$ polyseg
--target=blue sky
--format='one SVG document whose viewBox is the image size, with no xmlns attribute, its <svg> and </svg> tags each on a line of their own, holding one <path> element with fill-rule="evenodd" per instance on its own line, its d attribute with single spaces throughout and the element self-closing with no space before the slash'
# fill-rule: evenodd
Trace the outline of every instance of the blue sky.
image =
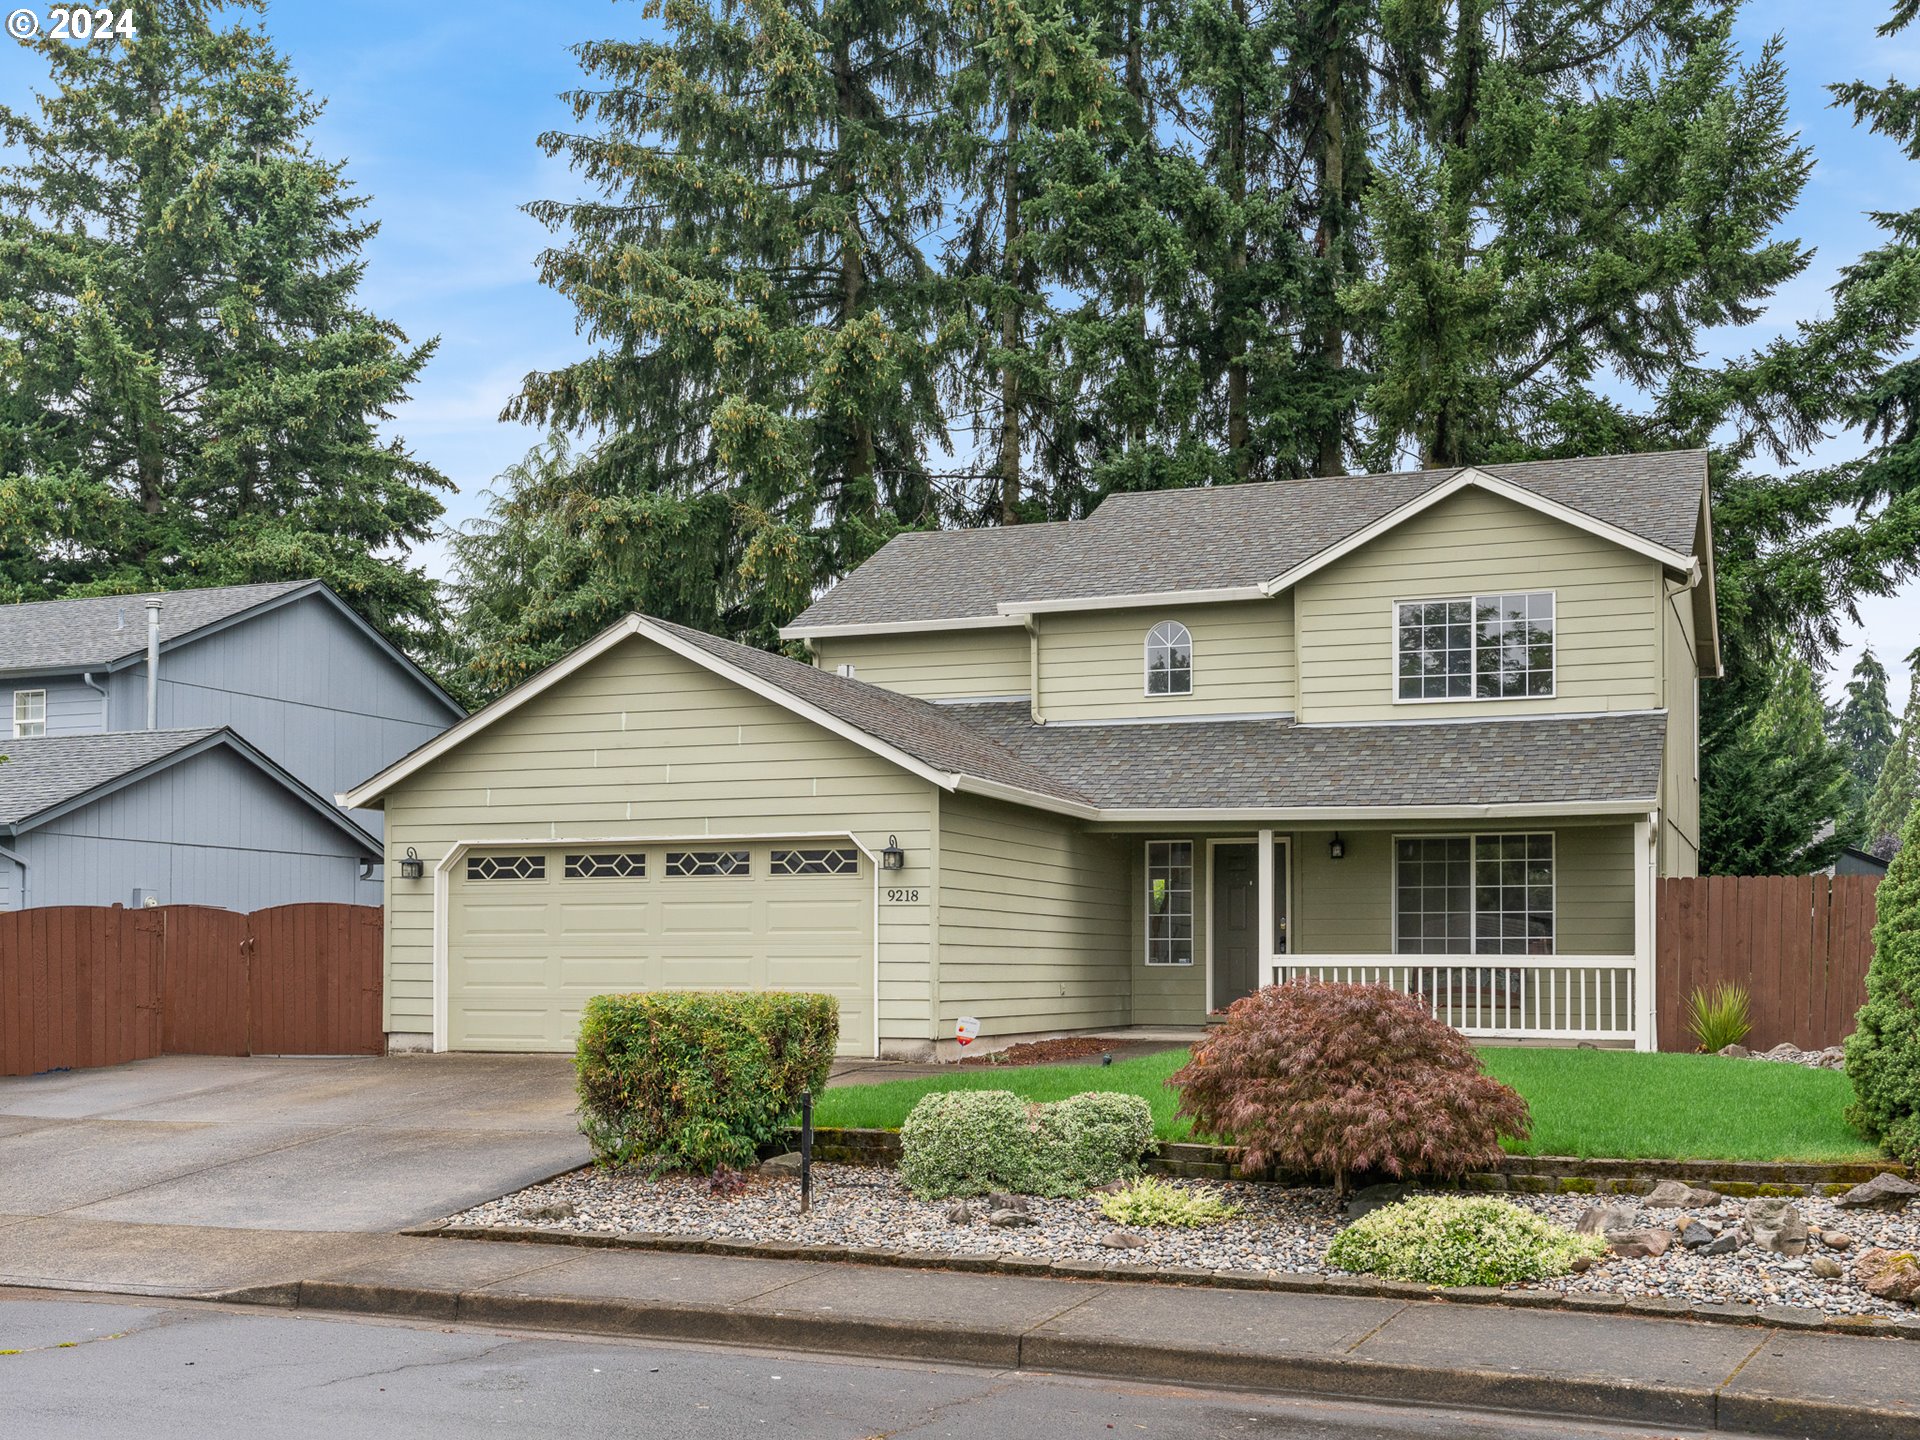
<svg viewBox="0 0 1920 1440">
<path fill-rule="evenodd" d="M 441 348 L 392 428 L 459 487 L 447 500 L 450 523 L 476 514 L 486 483 L 539 437 L 496 418 L 523 375 L 582 354 L 570 308 L 537 283 L 533 265 L 546 233 L 517 208 L 528 200 L 579 193 L 564 164 L 539 155 L 534 136 L 570 122 L 557 96 L 579 73 L 567 48 L 581 39 L 652 29 L 639 4 L 605 0 L 467 0 L 461 4 L 400 6 L 363 0 L 284 0 L 266 10 L 265 24 L 305 85 L 328 102 L 314 141 L 323 156 L 347 160 L 349 177 L 371 197 L 383 230 L 369 247 L 364 299 L 418 339 L 438 335 Z M 1884 41 L 1873 33 L 1890 8 L 1879 0 L 1751 0 L 1739 21 L 1739 39 L 1751 54 L 1775 31 L 1785 35 L 1794 115 L 1818 163 L 1788 230 L 1818 249 L 1809 273 L 1779 293 L 1764 320 L 1722 343 L 1741 349 L 1823 311 L 1835 269 L 1875 241 L 1864 211 L 1920 206 L 1920 167 L 1908 165 L 1889 141 L 1854 130 L 1843 113 L 1826 108 L 1825 84 L 1853 78 L 1920 77 L 1920 33 Z M 1904 697 L 1904 671 L 1893 663 L 1920 642 L 1920 585 L 1905 595 L 1871 606 L 1840 665 L 1842 674 L 1865 637 L 1894 668 Z M 33 56 L 0 44 L 0 93 L 18 99 L 42 79 Z M 1839 438 L 1824 448 L 1834 458 L 1850 452 L 1851 439 Z M 437 545 L 421 557 L 437 574 L 444 566 Z"/>
</svg>

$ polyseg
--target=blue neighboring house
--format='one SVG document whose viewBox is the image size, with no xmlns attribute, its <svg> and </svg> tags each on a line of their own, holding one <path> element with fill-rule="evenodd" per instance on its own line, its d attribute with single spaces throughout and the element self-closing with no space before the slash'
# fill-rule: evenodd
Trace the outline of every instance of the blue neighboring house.
<svg viewBox="0 0 1920 1440">
<path fill-rule="evenodd" d="M 340 809 L 332 797 L 429 740 L 466 713 L 459 703 L 320 581 L 295 582 L 0 606 L 0 866 L 0 910 L 68 904 L 195 903 L 244 911 L 303 900 L 380 902 L 381 814 Z"/>
</svg>

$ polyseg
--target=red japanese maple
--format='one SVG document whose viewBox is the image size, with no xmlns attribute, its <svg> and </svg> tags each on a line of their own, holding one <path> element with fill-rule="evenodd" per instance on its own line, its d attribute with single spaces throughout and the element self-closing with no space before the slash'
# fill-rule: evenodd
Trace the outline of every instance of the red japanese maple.
<svg viewBox="0 0 1920 1440">
<path fill-rule="evenodd" d="M 1180 1091 L 1179 1113 L 1190 1117 L 1198 1130 L 1230 1141 L 1242 1173 L 1280 1171 L 1331 1176 L 1343 1194 L 1352 1175 L 1453 1177 L 1493 1165 L 1501 1155 L 1500 1137 L 1524 1138 L 1529 1132 L 1529 1109 L 1518 1092 L 1486 1075 L 1468 1041 L 1412 997 L 1382 985 L 1295 982 L 1263 989 L 1232 1004 L 1223 1023 L 1167 1082 Z"/>
</svg>

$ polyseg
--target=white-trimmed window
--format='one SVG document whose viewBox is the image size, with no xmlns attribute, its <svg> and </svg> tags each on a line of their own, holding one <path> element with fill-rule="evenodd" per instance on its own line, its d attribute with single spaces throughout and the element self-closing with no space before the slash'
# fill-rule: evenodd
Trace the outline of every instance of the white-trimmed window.
<svg viewBox="0 0 1920 1440">
<path fill-rule="evenodd" d="M 18 738 L 44 737 L 46 733 L 46 692 L 42 690 L 15 690 L 13 694 L 13 737 Z"/>
<path fill-rule="evenodd" d="M 1191 965 L 1193 961 L 1194 892 L 1194 844 L 1190 841 L 1147 842 L 1146 851 L 1146 965 Z"/>
<path fill-rule="evenodd" d="M 1166 621 L 1155 625 L 1147 635 L 1145 645 L 1145 694 L 1150 695 L 1186 695 L 1192 693 L 1193 676 L 1191 635 L 1186 626 L 1174 621 Z"/>
<path fill-rule="evenodd" d="M 1555 597 L 1551 591 L 1396 602 L 1396 697 L 1399 701 L 1534 698 L 1551 697 L 1555 691 Z"/>
<path fill-rule="evenodd" d="M 1553 954 L 1555 942 L 1555 883 L 1554 838 L 1551 833 L 1403 836 L 1395 840 L 1395 950 L 1402 954 Z"/>
</svg>

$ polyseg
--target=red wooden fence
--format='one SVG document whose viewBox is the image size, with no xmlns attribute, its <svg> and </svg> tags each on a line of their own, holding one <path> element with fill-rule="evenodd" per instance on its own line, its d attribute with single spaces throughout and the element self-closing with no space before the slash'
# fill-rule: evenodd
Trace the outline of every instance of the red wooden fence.
<svg viewBox="0 0 1920 1440">
<path fill-rule="evenodd" d="M 381 1008 L 381 912 L 377 907 L 304 903 L 245 914 L 204 907 L 52 907 L 0 913 L 0 1076 L 107 1065 L 164 1054 L 378 1054 L 384 1047 Z"/>
<path fill-rule="evenodd" d="M 1746 1044 L 1760 1050 L 1786 1041 L 1811 1050 L 1837 1044 L 1853 1029 L 1854 1015 L 1865 999 L 1864 979 L 1871 958 L 1877 876 L 1707 877 L 1658 880 L 1656 974 L 1660 1047 L 1665 1050 L 1690 1050 L 1696 1045 L 1686 1023 L 1685 1005 L 1689 994 L 1724 982 L 1741 986 L 1749 995 L 1753 1028 Z"/>
</svg>

